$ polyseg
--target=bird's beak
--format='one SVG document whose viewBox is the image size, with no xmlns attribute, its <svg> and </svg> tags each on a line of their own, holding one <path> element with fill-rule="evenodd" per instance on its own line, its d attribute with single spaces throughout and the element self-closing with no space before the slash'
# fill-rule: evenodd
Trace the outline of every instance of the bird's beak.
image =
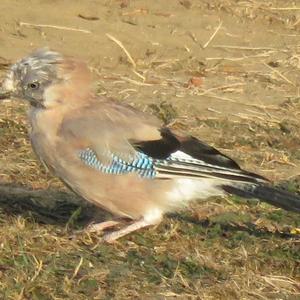
<svg viewBox="0 0 300 300">
<path fill-rule="evenodd" d="M 0 86 L 0 100 L 3 99 L 9 99 L 12 95 L 14 89 L 13 86 L 12 80 L 10 78 L 6 78 L 2 83 Z"/>
<path fill-rule="evenodd" d="M 0 100 L 3 99 L 9 99 L 11 96 L 11 92 L 7 91 L 1 87 L 0 88 Z"/>
</svg>

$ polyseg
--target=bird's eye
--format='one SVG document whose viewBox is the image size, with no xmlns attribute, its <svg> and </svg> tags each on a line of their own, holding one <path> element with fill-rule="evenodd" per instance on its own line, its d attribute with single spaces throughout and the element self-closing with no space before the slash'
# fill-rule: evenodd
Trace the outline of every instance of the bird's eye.
<svg viewBox="0 0 300 300">
<path fill-rule="evenodd" d="M 33 90 L 40 88 L 39 87 L 39 83 L 37 82 L 32 82 L 28 84 L 28 88 L 32 89 Z"/>
</svg>

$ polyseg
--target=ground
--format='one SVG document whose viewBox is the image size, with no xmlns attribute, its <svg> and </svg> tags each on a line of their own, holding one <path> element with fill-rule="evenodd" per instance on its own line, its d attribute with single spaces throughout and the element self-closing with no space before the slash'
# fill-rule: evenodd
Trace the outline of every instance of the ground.
<svg viewBox="0 0 300 300">
<path fill-rule="evenodd" d="M 34 49 L 46 46 L 87 61 L 95 76 L 97 93 L 113 97 L 156 115 L 171 126 L 182 129 L 211 144 L 238 161 L 242 167 L 266 176 L 276 184 L 295 193 L 299 192 L 300 156 L 300 84 L 300 1 L 171 0 L 167 1 L 125 0 L 96 1 L 20 0 L 0 0 L 0 76 L 4 76 L 8 65 Z M 299 216 L 255 201 L 233 197 L 211 199 L 205 203 L 195 203 L 188 210 L 166 217 L 158 227 L 144 230 L 126 237 L 112 245 L 101 243 L 101 235 L 79 232 L 91 218 L 88 207 L 79 208 L 82 201 L 66 190 L 58 180 L 52 177 L 36 159 L 31 149 L 27 136 L 26 104 L 15 101 L 5 101 L 0 108 L 0 294 L 1 299 L 238 299 L 300 299 L 300 277 Z"/>
</svg>

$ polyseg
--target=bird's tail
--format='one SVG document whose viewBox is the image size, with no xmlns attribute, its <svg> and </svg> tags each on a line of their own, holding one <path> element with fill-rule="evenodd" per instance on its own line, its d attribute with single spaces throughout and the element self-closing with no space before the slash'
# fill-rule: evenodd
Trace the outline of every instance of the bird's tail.
<svg viewBox="0 0 300 300">
<path fill-rule="evenodd" d="M 281 190 L 271 187 L 267 185 L 259 184 L 240 184 L 238 185 L 223 185 L 222 188 L 227 192 L 239 196 L 247 198 L 256 198 L 262 201 L 283 209 L 300 213 L 300 196 Z"/>
</svg>

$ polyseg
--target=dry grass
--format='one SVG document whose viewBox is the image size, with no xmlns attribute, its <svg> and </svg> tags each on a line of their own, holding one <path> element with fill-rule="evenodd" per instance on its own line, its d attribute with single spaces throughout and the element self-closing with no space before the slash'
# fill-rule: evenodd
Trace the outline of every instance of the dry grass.
<svg viewBox="0 0 300 300">
<path fill-rule="evenodd" d="M 232 299 L 300 299 L 300 263 L 299 216 L 253 201 L 245 201 L 237 197 L 214 199 L 202 204 L 193 204 L 189 210 L 166 217 L 161 225 L 128 236 L 113 245 L 103 244 L 99 235 L 78 232 L 90 219 L 85 217 L 85 207 L 80 211 L 78 203 L 65 204 L 76 197 L 66 193 L 62 184 L 47 173 L 33 155 L 27 136 L 26 106 L 16 102 L 6 102 L 0 108 L 0 176 L 2 184 L 24 187 L 24 198 L 4 194 L 7 189 L 1 189 L 0 208 L 0 299 L 7 299 Z M 217 12 L 223 17 L 219 23 L 213 22 L 208 35 L 204 39 L 192 32 L 185 33 L 193 43 L 215 51 L 201 59 L 191 50 L 192 46 L 184 46 L 187 55 L 175 58 L 153 51 L 137 58 L 120 36 L 108 35 L 107 42 L 120 47 L 119 67 L 113 70 L 90 63 L 97 80 L 97 93 L 112 96 L 156 115 L 166 123 L 194 134 L 241 162 L 242 166 L 262 174 L 277 182 L 283 188 L 299 193 L 300 155 L 300 97 L 299 92 L 300 52 L 296 37 L 300 35 L 298 7 L 278 1 L 215 1 L 201 1 L 200 8 L 205 13 Z M 232 35 L 226 20 L 227 15 L 251 24 L 252 20 L 274 24 L 274 34 L 295 37 L 290 43 L 270 46 L 260 43 L 250 45 L 218 43 L 218 37 Z M 151 14 L 172 20 L 172 14 L 130 6 L 123 16 L 142 16 Z M 59 198 L 62 202 L 52 203 L 51 216 L 45 217 L 47 209 L 41 210 L 41 202 L 31 207 L 27 205 L 34 199 Z M 179 1 L 187 13 L 196 6 L 196 1 Z M 36 195 L 30 189 L 51 189 Z"/>
</svg>

